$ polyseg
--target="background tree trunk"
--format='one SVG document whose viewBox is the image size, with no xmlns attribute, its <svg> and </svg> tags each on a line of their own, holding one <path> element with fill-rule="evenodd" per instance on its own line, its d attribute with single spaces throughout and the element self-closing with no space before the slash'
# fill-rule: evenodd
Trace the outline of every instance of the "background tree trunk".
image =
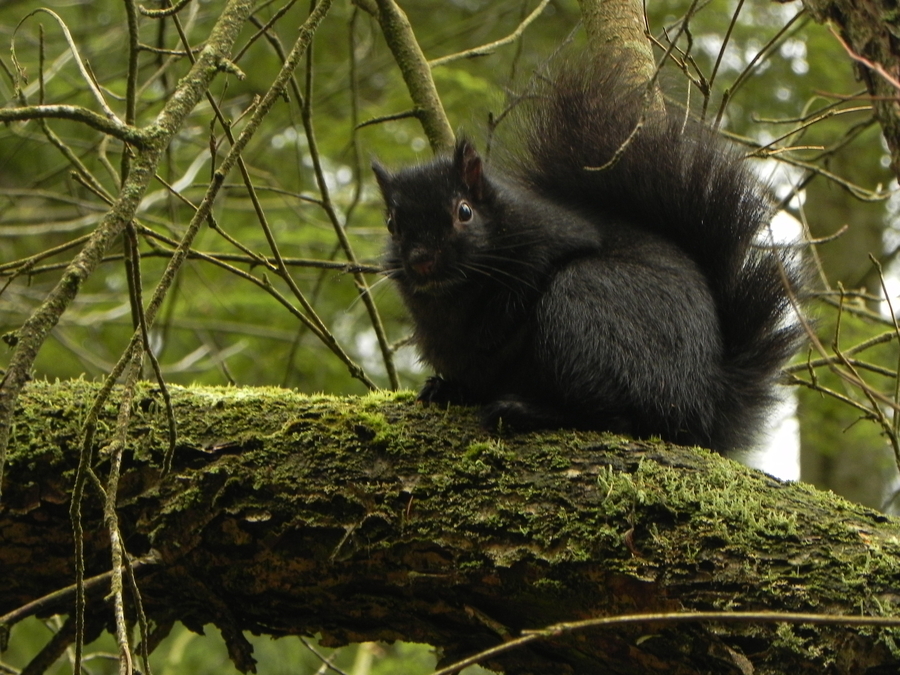
<svg viewBox="0 0 900 675">
<path fill-rule="evenodd" d="M 816 392 L 800 391 L 798 413 L 801 432 L 801 478 L 823 488 L 831 489 L 853 500 L 884 509 L 895 470 L 891 450 L 877 430 L 867 425 L 856 425 L 859 416 L 849 408 L 824 399 Z M 900 50 L 897 45 L 897 18 L 895 5 L 877 0 L 804 0 L 804 5 L 816 21 L 829 24 L 855 57 L 869 62 L 849 60 L 846 67 L 852 68 L 868 90 L 875 115 L 890 153 L 893 173 L 900 177 L 900 93 L 891 79 L 900 77 Z M 870 253 L 887 265 L 884 247 L 886 213 L 882 202 L 862 203 L 836 185 L 819 178 L 809 184 L 805 209 L 812 236 L 818 238 L 830 236 L 835 223 L 850 226 L 837 245 L 819 247 L 818 252 L 828 279 L 835 289 L 840 281 L 848 290 L 864 287 L 875 296 L 882 294 L 878 271 L 868 260 Z M 838 428 L 844 431 L 842 442 L 823 452 L 821 429 L 828 427 L 832 436 Z M 840 175 L 853 160 L 844 153 L 829 160 L 828 168 Z M 864 184 L 878 184 L 878 166 L 869 164 L 862 179 L 858 169 L 856 180 Z M 825 378 L 840 389 L 840 383 L 825 374 Z"/>
<path fill-rule="evenodd" d="M 900 78 L 900 46 L 897 42 L 898 20 L 895 3 L 879 0 L 804 0 L 803 4 L 818 22 L 833 24 L 855 59 L 863 59 L 868 65 L 859 60 L 855 61 L 858 75 L 871 95 L 876 117 L 881 125 L 884 137 L 891 154 L 891 165 L 895 175 L 900 176 L 900 106 L 897 83 Z"/>
<path fill-rule="evenodd" d="M 402 639 L 438 645 L 447 661 L 502 642 L 521 631 L 563 621 L 623 613 L 715 609 L 761 609 L 896 615 L 900 527 L 898 521 L 801 484 L 787 484 L 707 452 L 598 434 L 559 432 L 495 438 L 480 430 L 470 409 L 415 406 L 409 393 L 355 398 L 311 397 L 280 389 L 192 388 L 172 390 L 180 436 L 172 473 L 161 478 L 159 466 L 166 444 L 166 421 L 158 390 L 143 384 L 137 395 L 118 501 L 122 537 L 132 556 L 154 555 L 158 562 L 139 569 L 139 586 L 146 615 L 163 631 L 177 619 L 196 629 L 210 622 L 221 628 L 238 667 L 253 667 L 243 631 L 276 635 L 320 632 L 325 643 Z M 700 623 L 678 626 L 640 625 L 560 635 L 505 654 L 486 665 L 514 673 L 864 673 L 869 668 L 900 663 L 890 647 L 900 634 L 892 629 Z M 67 509 L 84 412 L 98 387 L 79 382 L 31 383 L 19 401 L 0 517 L 0 614 L 62 587 L 72 575 L 72 531 Z M 89 488 L 83 509 L 87 575 L 110 568 L 101 501 Z M 89 605 L 89 612 L 104 616 L 102 588 Z M 108 469 L 102 448 L 98 447 L 97 475 Z M 71 599 L 41 611 L 66 613 Z M 114 427 L 115 399 L 102 423 Z"/>
</svg>

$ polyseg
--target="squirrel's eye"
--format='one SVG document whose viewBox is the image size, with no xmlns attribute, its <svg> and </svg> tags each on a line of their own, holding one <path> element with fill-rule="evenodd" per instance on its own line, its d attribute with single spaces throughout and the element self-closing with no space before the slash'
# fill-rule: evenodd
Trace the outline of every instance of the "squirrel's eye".
<svg viewBox="0 0 900 675">
<path fill-rule="evenodd" d="M 458 206 L 458 210 L 457 215 L 459 221 L 463 223 L 469 222 L 473 218 L 474 214 L 473 210 L 469 204 L 465 201 L 461 201 Z"/>
<path fill-rule="evenodd" d="M 393 215 L 389 214 L 386 217 L 386 225 L 389 233 L 393 234 L 395 231 L 395 223 Z"/>
</svg>

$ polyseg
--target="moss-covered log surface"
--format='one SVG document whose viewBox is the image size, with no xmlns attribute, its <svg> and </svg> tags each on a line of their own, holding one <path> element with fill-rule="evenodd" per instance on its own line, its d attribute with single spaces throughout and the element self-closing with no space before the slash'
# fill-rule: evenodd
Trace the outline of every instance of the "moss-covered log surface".
<svg viewBox="0 0 900 675">
<path fill-rule="evenodd" d="M 559 622 L 623 613 L 690 610 L 776 610 L 879 615 L 900 614 L 900 522 L 801 484 L 784 483 L 706 452 L 597 434 L 564 432 L 493 437 L 480 429 L 471 410 L 418 407 L 408 393 L 351 398 L 311 397 L 280 389 L 173 388 L 179 435 L 173 471 L 161 480 L 159 467 L 167 442 L 167 426 L 158 389 L 144 384 L 137 397 L 118 503 L 124 541 L 133 557 L 156 551 L 161 563 L 143 569 L 139 581 L 145 611 L 155 624 L 219 625 L 236 659 L 248 666 L 241 630 L 274 635 L 320 633 L 326 643 L 401 639 L 438 645 L 448 661 L 500 643 L 521 631 Z M 700 623 L 674 626 L 641 625 L 580 631 L 529 644 L 486 664 L 513 673 L 894 673 L 898 668 L 897 630 L 870 627 Z M 73 547 L 68 505 L 83 419 L 98 385 L 81 382 L 31 383 L 19 401 L 0 514 L 0 615 L 73 582 Z M 110 560 L 99 491 L 88 486 L 84 509 L 88 576 L 105 572 Z M 98 433 L 96 475 L 105 476 L 108 460 L 100 451 L 111 435 L 117 408 L 109 404 Z M 89 612 L 103 618 L 111 614 L 100 593 L 91 596 Z M 71 597 L 55 610 L 70 613 Z"/>
</svg>

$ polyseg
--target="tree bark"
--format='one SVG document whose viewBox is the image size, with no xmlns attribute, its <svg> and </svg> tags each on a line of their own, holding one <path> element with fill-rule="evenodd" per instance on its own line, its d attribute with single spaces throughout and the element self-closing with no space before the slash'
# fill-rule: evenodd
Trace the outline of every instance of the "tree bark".
<svg viewBox="0 0 900 675">
<path fill-rule="evenodd" d="M 414 104 L 416 114 L 422 125 L 432 149 L 436 154 L 442 152 L 449 153 L 453 149 L 455 142 L 455 135 L 444 110 L 433 79 L 430 68 L 404 11 L 392 0 L 376 0 L 378 10 L 376 15 L 388 46 L 394 56 Z"/>
<path fill-rule="evenodd" d="M 590 46 L 596 51 L 613 52 L 618 54 L 622 63 L 628 64 L 630 76 L 636 84 L 644 84 L 654 77 L 656 64 L 653 51 L 646 34 L 643 3 L 639 0 L 579 0 L 583 22 Z"/>
<path fill-rule="evenodd" d="M 900 79 L 900 43 L 897 38 L 900 31 L 896 2 L 884 0 L 803 0 L 804 5 L 818 23 L 834 23 L 846 47 L 854 58 L 858 75 L 872 96 L 874 111 L 891 154 L 891 167 L 895 175 L 900 177 L 900 95 L 897 84 Z"/>
<path fill-rule="evenodd" d="M 138 570 L 144 610 L 159 627 L 179 619 L 194 630 L 212 622 L 221 629 L 239 668 L 253 668 L 243 631 L 275 635 L 320 633 L 325 644 L 401 639 L 440 646 L 445 663 L 554 622 L 625 613 L 694 610 L 775 610 L 878 615 L 899 614 L 900 521 L 801 484 L 786 483 L 704 451 L 574 431 L 492 436 L 480 429 L 473 410 L 417 406 L 410 394 L 373 394 L 362 398 L 308 397 L 284 389 L 172 388 L 180 435 L 172 472 L 163 478 L 159 468 L 168 438 L 159 390 L 148 384 L 138 390 L 118 501 L 123 540 L 133 556 L 155 555 L 157 561 Z M 700 623 L 675 626 L 643 624 L 558 635 L 496 657 L 485 665 L 511 673 L 864 673 L 898 666 L 897 629 L 760 623 Z M 98 385 L 77 381 L 29 384 L 18 402 L 0 518 L 0 615 L 71 583 L 73 544 L 67 504 L 80 443 L 79 424 Z M 90 490 L 83 508 L 87 576 L 104 573 L 110 559 L 100 496 Z M 89 625 L 107 614 L 101 590 L 91 595 Z M 42 613 L 71 611 L 69 599 L 43 608 Z M 113 400 L 102 423 L 112 429 L 117 411 Z M 108 468 L 99 439 L 97 475 Z"/>
<path fill-rule="evenodd" d="M 891 449 L 877 430 L 854 425 L 859 415 L 841 403 L 824 401 L 819 393 L 800 388 L 798 417 L 800 421 L 802 479 L 866 504 L 883 508 L 890 495 L 894 475 Z M 900 176 L 900 93 L 890 79 L 900 77 L 900 53 L 896 4 L 876 0 L 804 0 L 804 5 L 816 21 L 829 24 L 851 53 L 869 62 L 872 67 L 848 59 L 841 68 L 853 69 L 872 97 L 873 110 L 891 154 L 891 168 L 895 175 Z M 865 288 L 876 296 L 880 294 L 879 269 L 870 263 L 868 254 L 875 253 L 885 266 L 889 263 L 884 253 L 885 203 L 860 201 L 836 184 L 818 177 L 807 186 L 804 207 L 812 238 L 827 238 L 843 223 L 852 225 L 841 239 L 841 245 L 817 246 L 817 252 L 832 288 L 841 282 L 847 288 Z M 852 147 L 830 158 L 828 168 L 833 172 L 844 176 L 849 164 L 854 166 L 854 182 L 872 186 L 884 179 L 877 164 L 860 168 Z M 822 452 L 821 434 L 825 426 L 845 430 L 839 452 Z M 853 323 L 844 322 L 841 332 L 845 340 L 853 333 Z M 827 335 L 829 328 L 819 325 L 820 334 Z M 873 301 L 872 306 L 877 312 L 879 303 Z M 868 96 L 859 103 L 868 104 Z"/>
</svg>

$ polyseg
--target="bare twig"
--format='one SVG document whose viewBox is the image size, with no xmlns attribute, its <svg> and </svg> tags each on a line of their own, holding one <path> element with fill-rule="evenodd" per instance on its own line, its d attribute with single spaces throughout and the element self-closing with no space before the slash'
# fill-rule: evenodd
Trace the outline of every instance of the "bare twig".
<svg viewBox="0 0 900 675">
<path fill-rule="evenodd" d="M 399 387 L 399 381 L 386 333 L 377 308 L 370 294 L 368 284 L 362 274 L 354 249 L 346 232 L 346 220 L 342 221 L 330 196 L 330 192 L 318 148 L 318 144 L 313 123 L 311 90 L 312 84 L 311 57 L 307 55 L 306 91 L 301 91 L 296 79 L 292 77 L 290 83 L 291 90 L 297 100 L 301 102 L 301 116 L 318 189 L 321 197 L 318 202 L 328 218 L 337 237 L 340 246 L 350 263 L 358 293 L 364 304 L 377 339 L 391 387 L 395 389 Z M 275 36 L 271 36 L 269 41 L 282 60 L 286 60 L 282 46 Z M 323 334 L 327 336 L 332 334 L 326 330 Z"/>
<path fill-rule="evenodd" d="M 143 135 L 138 129 L 121 123 L 118 119 L 105 117 L 85 108 L 71 105 L 37 105 L 33 106 L 10 108 L 0 108 L 0 122 L 24 121 L 45 118 L 66 119 L 83 123 L 90 127 L 137 147 L 144 147 L 145 139 Z"/>
<path fill-rule="evenodd" d="M 895 333 L 900 341 L 900 327 L 885 280 L 882 267 L 878 260 L 870 253 L 869 258 L 877 270 L 884 298 L 888 306 L 890 316 L 893 322 Z M 891 442 L 897 466 L 900 470 L 900 433 L 900 414 L 894 413 L 889 422 L 888 436 Z M 898 360 L 897 369 L 898 375 L 895 379 L 893 397 L 895 411 L 900 409 L 900 350 L 898 350 Z M 888 423 L 887 418 L 884 423 Z"/>
<path fill-rule="evenodd" d="M 856 53 L 841 37 L 832 25 L 829 22 L 828 27 L 831 32 L 845 50 L 851 59 L 867 67 L 875 72 L 896 89 L 900 91 L 900 80 L 888 73 L 883 66 L 868 59 Z"/>
<path fill-rule="evenodd" d="M 431 675 L 453 675 L 464 668 L 535 641 L 583 630 L 649 623 L 675 624 L 705 622 L 722 623 L 753 623 L 766 622 L 823 625 L 855 625 L 900 627 L 900 617 L 766 612 L 744 612 L 710 611 L 703 612 L 647 613 L 594 618 L 581 621 L 560 623 L 537 630 L 525 632 L 522 636 L 459 661 L 447 667 L 434 671 Z"/>
<path fill-rule="evenodd" d="M 45 13 L 51 16 L 61 28 L 62 32 L 82 76 L 107 118 L 121 125 L 121 121 L 107 104 L 103 95 L 80 55 L 76 44 L 67 26 L 60 16 L 48 8 L 39 8 L 26 15 L 17 25 L 13 33 L 13 41 L 20 27 L 26 20 L 39 13 Z M 15 62 L 15 52 L 13 48 L 13 58 Z"/>
<path fill-rule="evenodd" d="M 714 126 L 719 127 L 728 103 L 733 97 L 735 93 L 751 76 L 758 62 L 767 55 L 780 43 L 782 39 L 788 36 L 789 32 L 797 21 L 805 16 L 805 9 L 802 8 L 756 53 L 731 86 L 724 93 Z M 719 56 L 720 59 L 725 48 L 724 43 Z M 740 6 L 734 16 L 736 20 Z"/>
<path fill-rule="evenodd" d="M 172 6 L 157 10 L 145 8 L 144 6 L 139 6 L 139 9 L 142 14 L 150 18 L 163 18 L 175 15 L 191 2 L 191 0 L 177 0 Z"/>
<path fill-rule="evenodd" d="M 453 54 L 431 60 L 427 63 L 432 69 L 436 67 L 442 66 L 457 60 L 485 56 L 491 54 L 498 48 L 517 41 L 522 35 L 529 25 L 542 13 L 551 0 L 541 0 L 541 2 L 519 25 L 512 33 L 505 37 L 490 43 Z"/>
</svg>

